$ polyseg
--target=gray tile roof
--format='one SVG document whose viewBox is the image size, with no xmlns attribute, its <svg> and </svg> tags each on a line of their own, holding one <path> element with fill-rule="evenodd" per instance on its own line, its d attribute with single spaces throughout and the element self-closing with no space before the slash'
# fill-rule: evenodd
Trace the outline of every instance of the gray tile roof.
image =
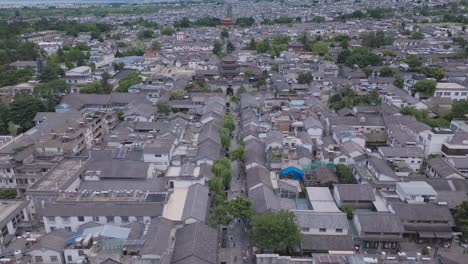
<svg viewBox="0 0 468 264">
<path fill-rule="evenodd" d="M 271 187 L 265 185 L 261 185 L 261 186 L 249 191 L 248 194 L 249 198 L 252 200 L 253 208 L 255 213 L 259 214 L 263 213 L 267 211 L 273 210 L 275 211 L 280 209 L 280 202 L 279 198 Z"/>
<path fill-rule="evenodd" d="M 399 217 L 396 215 L 391 213 L 369 212 L 356 212 L 355 216 L 358 220 L 360 224 L 362 232 L 372 232 L 395 233 L 404 233 L 404 228 Z"/>
<path fill-rule="evenodd" d="M 82 181 L 78 189 L 80 190 L 97 191 L 120 190 L 137 190 L 145 192 L 147 191 L 154 192 L 164 192 L 166 189 L 166 179 L 162 178 L 155 178 L 151 179 L 108 179 L 97 181 Z"/>
<path fill-rule="evenodd" d="M 347 218 L 345 213 L 339 212 L 336 213 L 332 212 L 331 213 L 327 212 L 317 212 L 309 210 L 305 210 L 299 211 L 293 211 L 296 217 L 296 221 L 300 227 L 315 228 L 338 229 L 348 229 L 349 227 Z"/>
<path fill-rule="evenodd" d="M 259 184 L 264 184 L 268 186 L 272 187 L 272 185 L 270 177 L 270 171 L 266 168 L 263 166 L 258 166 L 251 168 L 246 171 L 247 186 L 247 190 Z"/>
<path fill-rule="evenodd" d="M 109 258 L 104 261 L 99 263 L 102 264 L 121 264 L 121 262 L 116 261 L 110 258 Z"/>
<path fill-rule="evenodd" d="M 82 106 L 89 105 L 99 105 L 122 104 L 133 104 L 137 105 L 140 103 L 151 103 L 146 100 L 146 94 L 116 93 L 112 93 L 110 94 L 66 94 L 63 98 L 59 106 L 68 105 L 70 109 L 76 110 L 80 110 Z"/>
<path fill-rule="evenodd" d="M 342 108 L 335 112 L 341 117 L 350 116 L 355 116 L 356 114 L 350 109 L 346 107 Z"/>
<path fill-rule="evenodd" d="M 374 168 L 377 173 L 382 174 L 389 177 L 397 177 L 396 173 L 392 170 L 386 162 L 378 158 L 371 156 L 369 159 L 369 161 L 370 165 Z"/>
<path fill-rule="evenodd" d="M 415 133 L 417 133 L 428 130 L 431 130 L 431 127 L 427 125 L 416 120 L 417 119 L 413 116 L 407 115 L 390 115 L 386 116 L 383 116 L 383 118 L 384 122 L 387 127 L 392 124 L 394 125 L 398 124 L 400 126 L 404 126 L 411 130 Z"/>
<path fill-rule="evenodd" d="M 304 235 L 301 247 L 302 246 L 303 250 L 314 251 L 355 251 L 353 239 L 348 235 Z"/>
<path fill-rule="evenodd" d="M 427 165 L 428 163 L 428 168 L 432 168 L 439 176 L 444 178 L 446 177 L 455 175 L 462 176 L 453 166 L 452 164 L 451 164 L 443 158 L 441 157 L 435 157 L 435 158 L 428 160 Z"/>
<path fill-rule="evenodd" d="M 391 206 L 394 210 L 396 215 L 398 215 L 401 220 L 430 221 L 448 221 L 453 224 L 453 220 L 452 216 L 448 207 L 432 204 L 418 204 L 396 203 L 392 203 Z"/>
<path fill-rule="evenodd" d="M 456 157 L 458 158 L 453 158 L 450 160 L 452 164 L 453 164 L 455 168 L 460 169 L 468 169 L 468 157 Z"/>
<path fill-rule="evenodd" d="M 208 197 L 209 189 L 206 185 L 196 184 L 189 187 L 188 190 L 183 211 L 182 218 L 183 221 L 192 218 L 196 219 L 202 222 L 205 222 L 207 217 L 209 201 Z"/>
<path fill-rule="evenodd" d="M 142 161 L 126 160 L 120 160 L 112 158 L 112 151 L 90 151 L 90 159 L 84 166 L 84 171 L 100 171 L 99 177 L 104 179 L 105 178 L 124 179 L 122 178 L 131 179 L 144 179 L 148 177 L 147 172 L 148 174 L 149 164 Z"/>
<path fill-rule="evenodd" d="M 174 138 L 158 138 L 152 143 L 148 143 L 144 145 L 143 153 L 146 154 L 150 154 L 169 155 L 171 151 L 171 150 L 174 146 Z"/>
<path fill-rule="evenodd" d="M 248 93 L 243 93 L 245 94 L 241 94 L 240 101 L 241 108 L 244 109 L 250 107 L 258 107 L 258 103 L 255 99 L 255 97 Z"/>
<path fill-rule="evenodd" d="M 346 116 L 344 117 L 329 117 L 329 122 L 331 126 L 341 125 L 360 126 L 384 126 L 384 122 L 381 116 L 371 116 L 361 117 L 350 116 Z"/>
<path fill-rule="evenodd" d="M 75 203 L 68 202 L 55 202 L 51 203 L 45 203 L 44 208 L 38 208 L 39 213 L 43 216 L 144 216 L 157 217 L 162 215 L 164 203 L 148 202 L 73 202 Z"/>
<path fill-rule="evenodd" d="M 456 132 L 452 138 L 451 138 L 449 142 L 450 144 L 465 145 L 468 140 L 468 132 L 463 132 L 459 131 L 461 132 Z"/>
<path fill-rule="evenodd" d="M 283 135 L 281 131 L 277 130 L 271 130 L 269 131 L 268 131 L 265 139 L 264 140 L 265 144 L 268 145 L 273 143 L 277 143 L 281 145 L 283 144 Z"/>
<path fill-rule="evenodd" d="M 204 224 L 198 222 L 187 225 L 178 230 L 177 229 L 174 251 L 173 251 L 171 263 L 175 264 L 190 263 L 217 264 L 217 248 L 218 244 L 217 239 L 217 231 L 214 229 Z"/>
<path fill-rule="evenodd" d="M 198 145 L 196 157 L 197 161 L 198 160 L 206 158 L 214 161 L 214 160 L 218 159 L 221 153 L 221 145 L 215 142 L 210 140 L 207 140 L 202 143 Z"/>
<path fill-rule="evenodd" d="M 248 165 L 254 162 L 264 166 L 266 165 L 265 149 L 265 145 L 262 141 L 253 139 L 246 142 L 245 143 L 244 158 L 244 162 L 247 166 Z"/>
<path fill-rule="evenodd" d="M 207 140 L 209 140 L 221 145 L 220 135 L 219 133 L 220 127 L 218 127 L 213 121 L 205 124 L 199 134 L 198 139 L 198 144 L 200 144 Z"/>
<path fill-rule="evenodd" d="M 319 128 L 323 129 L 324 128 L 322 123 L 321 123 L 319 119 L 311 116 L 303 120 L 304 126 L 305 129 L 314 128 Z"/>
<path fill-rule="evenodd" d="M 174 222 L 164 218 L 153 218 L 144 237 L 145 241 L 144 245 L 139 254 L 153 254 L 157 255 L 162 256 L 165 252 L 170 246 L 171 242 L 171 233 L 175 226 Z"/>
<path fill-rule="evenodd" d="M 414 157 L 423 158 L 424 154 L 422 149 L 418 147 L 379 147 L 379 152 L 383 154 L 383 157 L 389 158 L 398 157 Z"/>
<path fill-rule="evenodd" d="M 66 240 L 72 233 L 64 230 L 56 230 L 49 233 L 43 235 L 37 239 L 38 243 L 33 246 L 27 246 L 26 242 L 27 238 L 21 238 L 17 239 L 10 243 L 5 252 L 9 252 L 13 253 L 14 251 L 21 250 L 26 253 L 33 250 L 44 248 L 52 250 L 56 252 L 63 252 Z"/>
<path fill-rule="evenodd" d="M 334 187 L 338 191 L 341 201 L 347 200 L 352 201 L 375 201 L 375 197 L 372 186 L 368 184 L 335 184 Z"/>
</svg>

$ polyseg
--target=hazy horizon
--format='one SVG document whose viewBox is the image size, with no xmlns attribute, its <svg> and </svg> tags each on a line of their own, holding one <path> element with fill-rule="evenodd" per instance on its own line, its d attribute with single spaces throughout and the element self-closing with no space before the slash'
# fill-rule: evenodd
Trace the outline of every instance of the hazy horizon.
<svg viewBox="0 0 468 264">
<path fill-rule="evenodd" d="M 46 5 L 81 4 L 85 4 L 114 3 L 144 3 L 167 2 L 174 2 L 179 0 L 0 0 L 0 6 L 34 6 L 46 4 Z"/>
</svg>

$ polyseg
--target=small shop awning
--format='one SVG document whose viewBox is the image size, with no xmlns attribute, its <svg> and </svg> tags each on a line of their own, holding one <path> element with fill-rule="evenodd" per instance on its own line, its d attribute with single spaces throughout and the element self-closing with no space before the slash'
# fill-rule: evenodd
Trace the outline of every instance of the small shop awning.
<svg viewBox="0 0 468 264">
<path fill-rule="evenodd" d="M 422 232 L 418 232 L 419 237 L 422 238 L 435 238 L 434 232 L 426 232 L 420 231 Z"/>
<path fill-rule="evenodd" d="M 434 232 L 434 235 L 438 238 L 448 239 L 452 238 L 452 236 L 451 232 Z"/>
</svg>

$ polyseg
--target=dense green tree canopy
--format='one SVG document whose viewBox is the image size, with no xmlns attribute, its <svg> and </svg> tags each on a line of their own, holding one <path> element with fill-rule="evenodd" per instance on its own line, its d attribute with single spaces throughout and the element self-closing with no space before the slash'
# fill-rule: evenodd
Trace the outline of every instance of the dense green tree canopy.
<svg viewBox="0 0 468 264">
<path fill-rule="evenodd" d="M 350 67 L 357 66 L 361 68 L 365 68 L 368 66 L 377 66 L 382 64 L 382 58 L 373 52 L 369 49 L 365 47 L 357 47 L 352 50 L 344 50 L 338 55 L 337 62 L 340 63 L 344 63 Z"/>
<path fill-rule="evenodd" d="M 453 216 L 457 226 L 463 234 L 463 238 L 466 242 L 468 239 L 468 201 L 463 201 L 462 203 L 456 206 L 453 210 Z"/>
<path fill-rule="evenodd" d="M 281 210 L 277 212 L 267 212 L 261 215 L 256 215 L 252 217 L 251 224 L 252 229 L 251 238 L 257 246 L 281 253 L 289 253 L 296 250 L 299 246 L 302 239 L 302 234 L 300 228 L 296 223 L 294 214 L 292 212 L 285 210 Z"/>
<path fill-rule="evenodd" d="M 33 119 L 37 112 L 41 112 L 46 110 L 41 100 L 33 96 L 20 93 L 15 96 L 14 100 L 10 104 L 9 108 L 10 120 L 15 124 L 19 126 L 21 131 L 25 131 L 30 128 L 34 126 Z"/>
<path fill-rule="evenodd" d="M 433 95 L 436 88 L 436 86 L 437 82 L 433 80 L 429 79 L 425 79 L 423 80 L 418 80 L 413 87 L 413 89 L 414 91 L 423 93 L 429 95 Z"/>
<path fill-rule="evenodd" d="M 336 167 L 336 173 L 339 183 L 346 184 L 350 184 L 355 183 L 354 180 L 354 178 L 352 174 L 352 170 L 347 166 L 342 164 L 338 164 Z"/>
<path fill-rule="evenodd" d="M 249 27 L 254 25 L 255 23 L 255 19 L 252 17 L 241 17 L 236 20 L 235 24 L 242 27 Z"/>
<path fill-rule="evenodd" d="M 312 82 L 313 78 L 311 72 L 300 72 L 298 75 L 298 79 L 297 79 L 299 84 L 310 84 Z"/>
</svg>

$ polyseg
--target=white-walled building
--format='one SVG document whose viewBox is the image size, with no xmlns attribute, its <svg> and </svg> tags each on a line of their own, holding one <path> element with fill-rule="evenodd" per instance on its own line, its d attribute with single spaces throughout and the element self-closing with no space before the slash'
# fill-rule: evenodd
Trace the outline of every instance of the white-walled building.
<svg viewBox="0 0 468 264">
<path fill-rule="evenodd" d="M 383 159 L 387 161 L 391 162 L 395 164 L 401 162 L 403 162 L 415 172 L 419 172 L 421 167 L 424 156 L 423 150 L 418 147 L 378 147 L 378 152 Z"/>
<path fill-rule="evenodd" d="M 13 262 L 1 262 L 4 263 L 18 263 L 41 264 L 61 264 L 65 263 L 64 254 L 63 256 L 65 242 L 71 233 L 64 230 L 59 230 L 42 235 L 34 234 L 27 234 L 14 240 L 13 242 L 9 244 L 5 251 L 9 255 L 14 255 Z"/>
<path fill-rule="evenodd" d="M 428 156 L 432 154 L 442 154 L 442 144 L 447 141 L 447 140 L 453 136 L 453 132 L 451 129 L 443 128 L 433 128 L 432 130 L 428 131 L 421 132 L 418 137 L 421 142 L 423 143 L 424 147 L 424 156 Z"/>
<path fill-rule="evenodd" d="M 46 232 L 50 232 L 59 229 L 75 232 L 80 225 L 91 222 L 96 222 L 100 224 L 107 224 L 119 226 L 125 225 L 132 222 L 139 222 L 144 223 L 151 220 L 151 218 L 161 216 L 163 213 L 167 196 L 167 193 L 155 193 L 136 191 L 121 191 L 83 192 L 85 191 L 77 192 L 72 191 L 63 193 L 55 202 L 43 202 L 41 206 L 37 209 L 41 214 Z"/>
<path fill-rule="evenodd" d="M 65 79 L 66 83 L 76 85 L 85 85 L 93 81 L 92 71 L 90 67 L 86 66 L 81 66 L 70 70 L 65 73 Z"/>
<path fill-rule="evenodd" d="M 0 200 L 0 228 L 1 232 L 0 236 L 0 240 L 2 244 L 10 237 L 14 237 L 16 234 L 18 224 L 23 221 L 30 221 L 30 216 L 29 212 L 27 208 L 29 201 L 25 200 L 19 201 L 21 200 Z M 3 244 L 1 248 L 3 248 Z"/>
<path fill-rule="evenodd" d="M 396 192 L 401 200 L 410 203 L 425 203 L 430 202 L 435 200 L 437 196 L 437 193 L 431 185 L 424 181 L 411 181 L 409 182 L 398 182 L 396 185 Z"/>
<path fill-rule="evenodd" d="M 433 96 L 446 97 L 450 98 L 454 101 L 463 100 L 467 100 L 468 98 L 468 88 L 465 87 L 456 83 L 437 83 L 436 88 Z"/>
</svg>

